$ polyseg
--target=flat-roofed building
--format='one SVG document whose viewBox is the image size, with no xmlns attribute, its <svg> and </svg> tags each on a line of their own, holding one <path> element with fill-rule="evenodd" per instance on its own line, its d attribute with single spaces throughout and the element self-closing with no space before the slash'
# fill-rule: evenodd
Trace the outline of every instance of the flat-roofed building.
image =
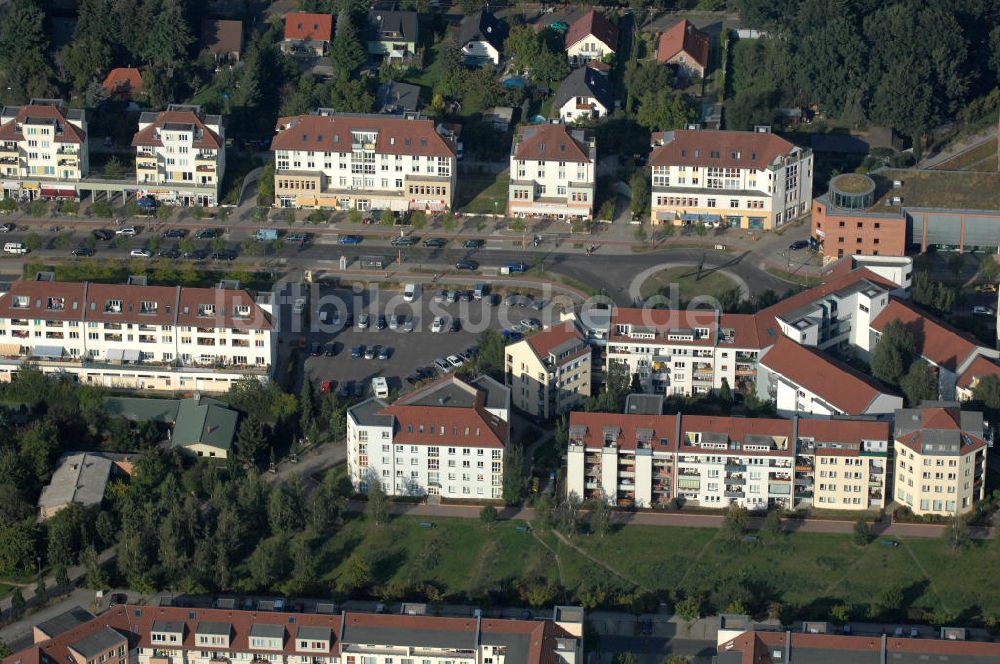
<svg viewBox="0 0 1000 664">
<path fill-rule="evenodd" d="M 421 117 L 337 113 L 319 108 L 314 114 L 279 118 L 271 148 L 275 155 L 275 205 L 281 207 L 403 211 L 413 210 L 439 212 L 452 209 L 456 183 L 455 146 L 436 131 L 433 121 Z"/>
</svg>

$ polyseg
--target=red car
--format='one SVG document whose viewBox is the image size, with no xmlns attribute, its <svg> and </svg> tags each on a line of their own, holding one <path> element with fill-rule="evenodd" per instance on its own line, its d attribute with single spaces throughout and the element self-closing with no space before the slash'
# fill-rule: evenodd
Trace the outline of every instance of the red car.
<svg viewBox="0 0 1000 664">
<path fill-rule="evenodd" d="M 325 380 L 321 385 L 321 393 L 331 393 L 335 390 L 336 386 L 336 380 Z"/>
</svg>

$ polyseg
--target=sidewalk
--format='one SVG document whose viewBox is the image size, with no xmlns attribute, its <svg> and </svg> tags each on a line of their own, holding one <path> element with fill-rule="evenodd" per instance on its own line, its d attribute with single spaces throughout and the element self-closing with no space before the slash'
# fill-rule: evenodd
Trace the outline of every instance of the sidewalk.
<svg viewBox="0 0 1000 664">
<path fill-rule="evenodd" d="M 85 568 L 79 564 L 66 569 L 69 582 L 68 586 L 60 588 L 53 576 L 46 577 L 45 584 L 49 596 L 53 597 L 73 590 L 76 585 L 86 574 Z M 21 589 L 28 609 L 39 603 L 35 593 L 35 583 Z M 11 596 L 0 599 L 0 620 L 6 621 L 11 619 Z M 98 557 L 99 562 L 102 566 L 116 559 L 116 547 L 110 547 L 100 553 Z"/>
</svg>

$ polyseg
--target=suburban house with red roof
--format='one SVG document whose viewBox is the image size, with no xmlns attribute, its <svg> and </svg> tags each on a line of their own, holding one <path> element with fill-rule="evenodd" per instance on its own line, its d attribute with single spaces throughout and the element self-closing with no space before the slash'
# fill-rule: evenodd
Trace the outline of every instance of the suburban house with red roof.
<svg viewBox="0 0 1000 664">
<path fill-rule="evenodd" d="M 3 193 L 5 197 L 30 200 L 42 198 L 78 198 L 76 185 L 89 173 L 89 156 L 87 121 L 84 110 L 70 108 L 60 99 L 31 99 L 26 106 L 4 106 L 0 114 L 0 177 L 3 181 Z"/>
<path fill-rule="evenodd" d="M 505 382 L 510 389 L 513 406 L 535 417 L 547 419 L 564 414 L 588 398 L 591 393 L 591 348 L 573 321 L 566 321 L 531 335 L 505 348 Z"/>
<path fill-rule="evenodd" d="M 703 78 L 709 67 L 710 39 L 708 35 L 697 28 L 685 19 L 674 25 L 660 35 L 656 56 L 658 63 L 674 65 L 680 77 L 689 78 L 695 76 Z"/>
<path fill-rule="evenodd" d="M 271 304 L 259 301 L 237 284 L 222 283 L 218 288 L 194 288 L 175 286 L 150 286 L 137 279 L 125 284 L 102 284 L 87 282 L 56 282 L 51 274 L 40 273 L 34 280 L 19 280 L 0 296 L 0 381 L 10 381 L 26 360 L 46 374 L 73 375 L 81 383 L 124 389 L 224 392 L 238 379 L 251 375 L 267 380 L 273 359 L 275 338 Z"/>
<path fill-rule="evenodd" d="M 313 114 L 279 118 L 271 147 L 275 155 L 275 205 L 282 207 L 404 211 L 413 210 L 439 212 L 452 208 L 456 183 L 455 145 L 437 132 L 433 121 L 422 118 L 369 114 L 346 114 L 319 109 Z"/>
<path fill-rule="evenodd" d="M 137 68 L 129 67 L 111 69 L 103 82 L 102 87 L 106 95 L 111 99 L 131 100 L 141 92 L 143 88 L 141 73 Z"/>
<path fill-rule="evenodd" d="M 591 10 L 575 21 L 568 28 L 565 38 L 565 47 L 567 56 L 571 65 L 581 65 L 594 60 L 603 60 L 606 56 L 614 55 L 618 47 L 619 33 L 617 26 L 613 23 L 602 13 L 595 10 Z"/>
<path fill-rule="evenodd" d="M 463 499 L 497 499 L 501 497 L 504 457 L 510 434 L 510 389 L 485 375 L 469 381 L 452 376 L 431 383 L 390 403 L 374 397 L 347 410 L 347 456 L 349 476 L 357 491 L 366 492 L 373 482 L 380 482 L 387 494 L 402 496 L 437 496 Z"/>
<path fill-rule="evenodd" d="M 751 509 L 793 509 L 807 507 L 861 511 L 883 508 L 886 459 L 891 435 L 888 422 L 848 419 L 837 420 L 744 418 L 711 416 L 572 412 L 569 420 L 566 490 L 585 500 L 601 498 L 620 506 L 663 507 L 678 500 L 706 507 L 727 508 L 732 502 Z"/>
<path fill-rule="evenodd" d="M 918 408 L 899 409 L 895 414 L 894 427 L 894 454 L 895 458 L 894 497 L 901 504 L 905 505 L 916 514 L 954 515 L 969 512 L 975 503 L 985 497 L 987 462 L 987 448 L 992 444 L 991 435 L 984 424 L 983 413 L 976 411 L 962 411 L 957 402 L 925 402 Z"/>
<path fill-rule="evenodd" d="M 561 124 L 540 124 L 520 127 L 512 142 L 510 162 L 510 179 L 507 214 L 521 218 L 545 217 L 570 220 L 592 218 L 595 193 L 597 152 L 595 137 L 582 129 L 571 129 Z"/>
<path fill-rule="evenodd" d="M 224 659 L 233 661 L 308 662 L 338 663 L 407 661 L 416 653 L 423 661 L 446 662 L 465 659 L 513 664 L 580 664 L 584 661 L 583 641 L 584 609 L 573 606 L 554 606 L 550 618 L 528 620 L 430 616 L 422 605 L 407 605 L 411 612 L 403 615 L 371 614 L 351 611 L 306 613 L 226 608 L 187 608 L 129 604 L 114 606 L 96 618 L 82 611 L 55 616 L 36 629 L 34 642 L 2 660 L 3 664 L 44 664 L 56 662 L 68 664 L 160 664 L 168 660 L 190 664 L 208 664 Z"/>
<path fill-rule="evenodd" d="M 888 417 L 903 406 L 903 399 L 873 379 L 832 358 L 828 355 L 796 342 L 782 335 L 775 344 L 765 351 L 759 362 L 757 382 L 758 396 L 774 401 L 779 414 L 787 416 L 797 413 L 821 416 L 847 415 Z"/>
<path fill-rule="evenodd" d="M 215 207 L 219 204 L 220 188 L 225 168 L 225 128 L 221 116 L 203 114 L 200 106 L 172 104 L 163 112 L 145 112 L 140 115 L 138 129 L 131 144 L 136 148 L 136 180 L 142 196 L 151 196 L 160 202 L 189 206 Z"/>
<path fill-rule="evenodd" d="M 813 157 L 811 149 L 799 147 L 761 127 L 758 131 L 677 130 L 652 134 L 653 149 L 649 158 L 652 172 L 651 223 L 685 225 L 701 222 L 712 226 L 721 225 L 753 230 L 773 230 L 809 212 L 812 197 Z"/>
<path fill-rule="evenodd" d="M 333 16 L 329 14 L 290 12 L 285 15 L 285 23 L 284 36 L 280 46 L 283 52 L 299 57 L 321 57 L 327 55 L 333 35 Z"/>
</svg>

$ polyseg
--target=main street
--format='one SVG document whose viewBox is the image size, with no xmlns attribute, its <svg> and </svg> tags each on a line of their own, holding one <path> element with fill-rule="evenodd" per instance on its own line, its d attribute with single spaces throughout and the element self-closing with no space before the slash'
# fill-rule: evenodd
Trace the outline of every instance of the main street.
<svg viewBox="0 0 1000 664">
<path fill-rule="evenodd" d="M 398 229 L 347 224 L 312 226 L 299 223 L 279 227 L 285 233 L 311 233 L 314 239 L 307 243 L 254 242 L 254 235 L 261 226 L 247 222 L 183 221 L 171 224 L 140 218 L 121 223 L 141 230 L 137 236 L 117 242 L 93 241 L 92 232 L 97 229 L 116 230 L 115 222 L 66 218 L 49 220 L 15 219 L 18 229 L 1 235 L 3 242 L 24 242 L 30 233 L 39 236 L 42 247 L 21 257 L 4 254 L 2 260 L 15 270 L 24 262 L 71 261 L 88 260 L 70 255 L 73 249 L 90 241 L 95 258 L 128 260 L 130 249 L 180 250 L 179 240 L 160 237 L 168 229 L 188 230 L 192 249 L 202 251 L 206 257 L 199 260 L 177 258 L 177 262 L 190 261 L 200 269 L 268 268 L 280 272 L 291 270 L 337 271 L 342 256 L 353 270 L 359 268 L 358 258 L 373 255 L 401 261 L 400 270 L 442 272 L 453 269 L 457 260 L 477 260 L 481 269 L 464 274 L 495 276 L 506 263 L 521 262 L 540 269 L 543 277 L 557 281 L 562 277 L 609 296 L 620 305 L 632 304 L 629 287 L 635 275 L 660 265 L 701 265 L 704 273 L 720 267 L 747 284 L 755 295 L 769 289 L 782 293 L 793 285 L 760 268 L 765 256 L 748 250 L 726 251 L 693 246 L 682 238 L 665 240 L 656 248 L 619 240 L 606 240 L 610 233 L 571 238 L 568 233 L 542 233 L 539 246 L 509 233 L 468 232 L 450 233 L 438 229 L 404 230 L 421 239 L 415 246 L 396 248 L 389 241 L 400 234 Z M 223 230 L 221 241 L 192 239 L 196 231 L 212 227 Z M 233 251 L 239 255 L 235 262 L 211 260 L 211 254 L 222 249 Z M 423 247 L 422 241 L 434 237 L 449 240 L 445 248 Z M 362 236 L 361 244 L 342 245 L 338 239 L 345 234 Z M 477 249 L 462 248 L 464 239 L 484 239 L 484 247 Z M 256 255 L 247 255 L 248 239 Z M 597 246 L 592 254 L 585 247 Z"/>
</svg>

